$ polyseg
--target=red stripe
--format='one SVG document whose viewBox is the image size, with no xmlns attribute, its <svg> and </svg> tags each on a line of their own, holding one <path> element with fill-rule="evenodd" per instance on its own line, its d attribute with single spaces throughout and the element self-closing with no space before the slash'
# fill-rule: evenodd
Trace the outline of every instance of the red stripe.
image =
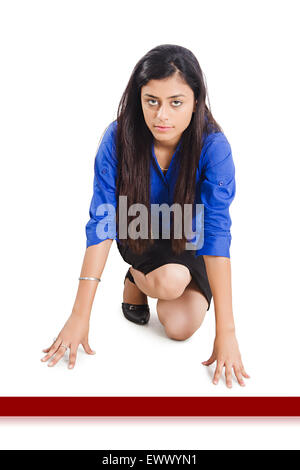
<svg viewBox="0 0 300 470">
<path fill-rule="evenodd" d="M 300 416 L 300 397 L 190 397 L 75 397 L 62 397 L 58 396 L 50 397 L 37 396 L 21 397 L 10 397 L 0 397 L 0 416 Z"/>
</svg>

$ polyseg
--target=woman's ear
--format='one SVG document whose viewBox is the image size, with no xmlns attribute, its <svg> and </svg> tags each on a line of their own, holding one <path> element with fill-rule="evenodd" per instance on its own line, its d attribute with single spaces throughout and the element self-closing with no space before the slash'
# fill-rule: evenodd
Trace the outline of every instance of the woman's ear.
<svg viewBox="0 0 300 470">
<path fill-rule="evenodd" d="M 195 112 L 196 108 L 197 101 L 196 99 L 194 107 L 193 112 Z"/>
</svg>

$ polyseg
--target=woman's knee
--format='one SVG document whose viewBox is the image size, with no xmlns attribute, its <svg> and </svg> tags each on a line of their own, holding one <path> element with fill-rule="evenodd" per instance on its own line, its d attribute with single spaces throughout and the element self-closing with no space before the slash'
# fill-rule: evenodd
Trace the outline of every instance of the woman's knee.
<svg viewBox="0 0 300 470">
<path fill-rule="evenodd" d="M 191 337 L 195 332 L 198 328 L 194 329 L 189 325 L 183 325 L 177 324 L 173 322 L 166 322 L 164 326 L 166 335 L 171 339 L 177 340 L 179 341 L 183 341 Z"/>
<path fill-rule="evenodd" d="M 169 338 L 179 340 L 185 340 L 192 336 L 195 332 L 200 326 L 198 322 L 192 322 L 189 316 L 183 312 L 172 309 L 172 311 L 167 311 L 163 308 L 158 305 L 157 310 L 158 317 L 161 323 L 164 327 L 166 334 Z"/>
<path fill-rule="evenodd" d="M 185 340 L 192 336 L 201 326 L 205 316 L 206 310 L 205 304 L 196 308 L 192 304 L 188 302 L 183 306 L 181 301 L 179 305 L 174 306 L 174 303 L 179 301 L 170 302 L 170 305 L 163 300 L 158 300 L 157 305 L 157 312 L 159 320 L 163 326 L 168 337 L 177 340 Z"/>
<path fill-rule="evenodd" d="M 165 300 L 171 300 L 180 297 L 183 293 L 187 285 L 190 281 L 191 277 L 188 268 L 182 265 L 176 266 L 176 267 L 167 265 L 158 273 L 153 273 L 153 283 L 157 298 Z"/>
</svg>

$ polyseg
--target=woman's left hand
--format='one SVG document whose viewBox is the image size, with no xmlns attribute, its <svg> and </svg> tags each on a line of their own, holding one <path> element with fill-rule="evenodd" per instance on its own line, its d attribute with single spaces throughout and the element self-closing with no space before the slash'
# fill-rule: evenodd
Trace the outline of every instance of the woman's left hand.
<svg viewBox="0 0 300 470">
<path fill-rule="evenodd" d="M 228 388 L 232 388 L 232 367 L 240 385 L 245 386 L 243 375 L 246 379 L 251 377 L 245 371 L 242 361 L 237 340 L 234 332 L 223 332 L 217 334 L 214 343 L 213 353 L 207 361 L 203 361 L 202 364 L 208 366 L 216 360 L 217 364 L 213 379 L 213 383 L 217 385 L 224 366 L 225 366 L 225 370 L 226 384 Z"/>
</svg>

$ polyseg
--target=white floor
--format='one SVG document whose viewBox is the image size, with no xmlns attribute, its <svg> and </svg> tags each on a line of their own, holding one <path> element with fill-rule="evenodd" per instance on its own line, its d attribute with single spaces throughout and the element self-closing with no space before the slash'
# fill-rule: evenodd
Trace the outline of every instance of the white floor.
<svg viewBox="0 0 300 470">
<path fill-rule="evenodd" d="M 298 328 L 291 327 L 291 320 L 298 326 L 299 321 L 290 299 L 274 288 L 274 297 L 266 294 L 273 289 L 272 271 L 269 275 L 269 281 L 262 289 L 257 278 L 256 298 L 245 289 L 249 282 L 247 271 L 243 277 L 238 275 L 239 266 L 233 261 L 234 308 L 237 336 L 245 369 L 252 378 L 246 380 L 246 387 L 242 387 L 234 380 L 232 389 L 228 389 L 225 384 L 224 375 L 217 386 L 212 384 L 215 363 L 208 368 L 202 365 L 201 361 L 208 359 L 211 353 L 214 337 L 214 313 L 213 302 L 201 327 L 192 337 L 185 341 L 175 341 L 167 337 L 156 313 L 156 299 L 149 298 L 151 318 L 147 326 L 137 325 L 125 319 L 121 310 L 124 277 L 128 266 L 122 259 L 114 242 L 96 294 L 90 324 L 90 344 L 96 355 L 87 355 L 80 345 L 74 370 L 67 369 L 68 354 L 52 368 L 41 362 L 42 349 L 50 345 L 68 317 L 77 287 L 76 270 L 72 265 L 66 269 L 65 284 L 50 274 L 45 273 L 45 280 L 38 278 L 32 292 L 30 281 L 20 286 L 20 292 L 10 299 L 10 310 L 2 318 L 2 338 L 0 346 L 2 361 L 1 396 L 20 396 L 282 396 L 298 395 L 300 382 L 293 359 L 298 352 Z"/>
</svg>

